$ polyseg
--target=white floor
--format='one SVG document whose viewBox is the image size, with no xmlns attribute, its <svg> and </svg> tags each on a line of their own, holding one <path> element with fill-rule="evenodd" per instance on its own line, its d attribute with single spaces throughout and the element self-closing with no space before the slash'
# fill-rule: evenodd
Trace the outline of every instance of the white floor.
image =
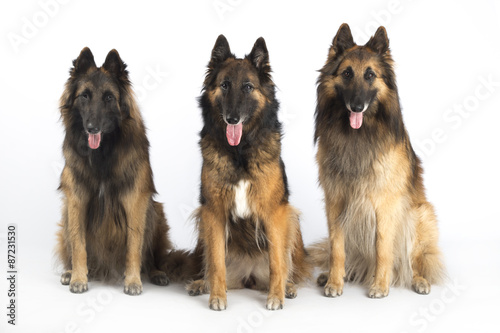
<svg viewBox="0 0 500 333">
<path fill-rule="evenodd" d="M 297 299 L 287 300 L 283 310 L 273 312 L 265 310 L 264 305 L 266 297 L 264 293 L 248 290 L 228 291 L 228 309 L 223 312 L 215 312 L 208 309 L 208 295 L 189 297 L 180 283 L 161 288 L 145 282 L 143 295 L 136 297 L 127 296 L 122 291 L 122 286 L 106 285 L 95 282 L 89 284 L 89 291 L 80 295 L 70 293 L 67 286 L 59 284 L 59 276 L 46 260 L 52 260 L 51 254 L 25 244 L 21 249 L 18 296 L 17 326 L 6 325 L 5 314 L 1 316 L 1 332 L 80 332 L 140 332 L 151 329 L 173 332 L 303 332 L 312 330 L 346 332 L 492 332 L 498 329 L 500 287 L 497 278 L 500 274 L 500 262 L 498 258 L 500 244 L 493 241 L 489 243 L 463 243 L 443 244 L 450 278 L 448 285 L 433 288 L 429 296 L 421 296 L 409 290 L 393 288 L 387 298 L 379 300 L 368 299 L 365 288 L 348 284 L 340 298 L 330 299 L 322 296 L 321 289 L 312 285 L 301 288 Z M 6 283 L 1 284 L 1 304 L 6 304 Z"/>
</svg>

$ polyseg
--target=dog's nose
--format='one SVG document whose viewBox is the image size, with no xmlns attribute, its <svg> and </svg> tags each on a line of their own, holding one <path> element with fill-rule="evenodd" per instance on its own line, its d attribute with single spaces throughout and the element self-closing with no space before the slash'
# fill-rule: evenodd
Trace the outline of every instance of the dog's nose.
<svg viewBox="0 0 500 333">
<path fill-rule="evenodd" d="M 226 120 L 229 124 L 233 125 L 237 124 L 240 120 L 241 119 L 237 116 L 228 116 L 227 115 Z"/>
<path fill-rule="evenodd" d="M 362 104 L 351 104 L 351 110 L 354 112 L 359 112 L 363 111 L 364 107 L 364 105 Z"/>
<path fill-rule="evenodd" d="M 87 126 L 87 131 L 91 134 L 96 134 L 100 132 L 100 128 L 92 123 L 93 122 L 88 122 L 86 128 Z"/>
</svg>

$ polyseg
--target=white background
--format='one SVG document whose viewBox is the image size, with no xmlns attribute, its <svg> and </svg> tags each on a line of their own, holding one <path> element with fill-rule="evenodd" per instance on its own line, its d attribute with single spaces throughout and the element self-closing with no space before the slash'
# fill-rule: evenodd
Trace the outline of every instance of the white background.
<svg viewBox="0 0 500 333">
<path fill-rule="evenodd" d="M 498 330 L 500 257 L 499 178 L 498 148 L 500 85 L 499 1 L 490 1 L 272 1 L 229 0 L 112 2 L 73 0 L 61 5 L 53 0 L 2 2 L 0 10 L 1 33 L 0 92 L 0 187 L 0 327 L 2 332 L 135 332 L 153 329 L 174 332 L 301 332 L 313 330 L 347 332 L 488 332 Z M 317 71 L 324 63 L 331 40 L 342 22 L 349 23 L 359 45 L 365 43 L 379 25 L 386 25 L 394 58 L 405 123 L 413 143 L 423 160 L 428 198 L 435 205 L 440 223 L 440 242 L 446 261 L 452 286 L 434 287 L 429 296 L 420 296 L 409 290 L 393 288 L 389 297 L 381 300 L 368 299 L 364 287 L 347 285 L 342 298 L 328 299 L 312 284 L 299 290 L 298 298 L 286 301 L 285 309 L 276 313 L 264 311 L 265 294 L 253 291 L 228 291 L 229 310 L 218 314 L 208 310 L 208 295 L 190 298 L 178 283 L 161 289 L 145 282 L 143 295 L 134 298 L 122 294 L 122 287 L 90 282 L 88 293 L 76 296 L 59 283 L 59 272 L 53 256 L 61 203 L 57 189 L 63 162 L 61 151 L 63 127 L 59 119 L 58 102 L 72 62 L 84 46 L 90 47 L 98 64 L 102 64 L 109 49 L 116 48 L 129 67 L 131 79 L 136 89 L 151 143 L 151 157 L 159 200 L 165 204 L 172 240 L 178 248 L 191 248 L 195 243 L 194 225 L 187 218 L 197 204 L 201 160 L 197 141 L 202 124 L 197 102 L 211 50 L 218 35 L 224 33 L 237 57 L 249 53 L 259 35 L 266 39 L 281 106 L 280 116 L 284 123 L 283 155 L 292 191 L 291 202 L 303 212 L 302 229 L 306 245 L 327 236 L 321 191 L 318 187 L 313 136 Z M 6 240 L 7 223 L 17 223 L 19 243 L 18 326 L 7 325 Z M 13 45 L 12 38 L 22 39 L 22 44 Z"/>
</svg>

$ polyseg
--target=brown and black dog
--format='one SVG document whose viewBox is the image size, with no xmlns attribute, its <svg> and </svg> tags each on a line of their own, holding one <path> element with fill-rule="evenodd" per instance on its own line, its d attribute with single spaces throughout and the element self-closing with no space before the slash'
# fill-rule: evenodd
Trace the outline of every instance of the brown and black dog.
<svg viewBox="0 0 500 333">
<path fill-rule="evenodd" d="M 85 47 L 75 61 L 60 101 L 61 116 L 65 129 L 63 149 L 65 164 L 61 177 L 60 189 L 63 194 L 63 202 L 61 228 L 58 234 L 58 254 L 66 271 L 61 277 L 61 283 L 69 286 L 71 292 L 82 293 L 88 289 L 88 278 L 105 279 L 125 277 L 124 293 L 135 296 L 142 292 L 141 271 L 148 272 L 152 284 L 167 285 L 169 281 L 165 273 L 158 268 L 166 261 L 167 252 L 171 247 L 167 234 L 169 229 L 164 214 L 162 205 L 153 200 L 155 189 L 149 158 L 149 144 L 140 112 L 134 99 L 126 67 L 116 50 L 110 51 L 102 67 L 96 67 L 92 53 Z"/>
<path fill-rule="evenodd" d="M 412 147 L 403 122 L 388 38 L 384 27 L 380 27 L 372 38 L 363 46 L 355 45 L 348 25 L 343 23 L 334 39 L 326 62 L 318 80 L 315 140 L 318 146 L 317 161 L 319 168 L 319 180 L 324 192 L 330 239 L 314 245 L 309 250 L 316 263 L 329 272 L 319 276 L 318 283 L 325 286 L 324 295 L 331 297 L 341 296 L 345 279 L 369 284 L 369 297 L 378 298 L 388 296 L 390 285 L 412 286 L 415 291 L 421 294 L 429 294 L 431 284 L 442 282 L 444 270 L 438 245 L 438 227 L 433 207 L 426 199 L 423 185 L 421 164 Z"/>
<path fill-rule="evenodd" d="M 281 125 L 277 117 L 278 103 L 275 97 L 275 86 L 270 75 L 269 55 L 263 38 L 258 39 L 249 55 L 242 59 L 236 58 L 231 52 L 226 38 L 220 35 L 215 43 L 204 84 L 204 91 L 200 99 L 204 125 L 201 134 L 200 144 L 203 160 L 201 179 L 200 207 L 196 213 L 199 232 L 198 245 L 194 255 L 202 261 L 198 266 L 200 279 L 188 284 L 187 288 L 191 296 L 210 292 L 209 305 L 212 310 L 225 310 L 227 305 L 226 290 L 246 287 L 269 291 L 266 307 L 271 310 L 282 309 L 285 297 L 296 297 L 297 284 L 308 278 L 312 267 L 308 260 L 303 244 L 299 222 L 299 212 L 288 203 L 289 194 L 284 164 L 281 158 Z"/>
</svg>

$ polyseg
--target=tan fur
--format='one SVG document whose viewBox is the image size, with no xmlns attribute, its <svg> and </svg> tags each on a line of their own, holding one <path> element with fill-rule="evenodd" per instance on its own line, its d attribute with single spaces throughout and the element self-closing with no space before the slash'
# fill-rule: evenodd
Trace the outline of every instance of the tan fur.
<svg viewBox="0 0 500 333">
<path fill-rule="evenodd" d="M 414 287 L 417 279 L 423 277 L 431 284 L 441 283 L 445 274 L 440 259 L 441 255 L 437 245 L 438 235 L 436 220 L 432 206 L 425 199 L 422 193 L 410 193 L 407 182 L 410 170 L 401 148 L 392 150 L 380 158 L 374 168 L 377 172 L 363 179 L 358 179 L 357 185 L 353 188 L 351 183 L 347 184 L 339 177 L 325 172 L 320 164 L 328 150 L 320 144 L 318 150 L 317 159 L 320 166 L 320 182 L 325 191 L 325 201 L 330 233 L 330 241 L 326 240 L 311 246 L 308 251 L 317 264 L 324 270 L 330 270 L 329 276 L 331 283 L 329 287 L 341 294 L 344 276 L 349 281 L 361 282 L 386 295 L 390 284 L 397 286 Z M 346 253 L 345 269 L 342 261 Z"/>
<path fill-rule="evenodd" d="M 112 166 L 109 178 L 103 181 L 94 176 L 91 152 L 75 150 L 71 140 L 72 124 L 78 116 L 72 105 L 75 95 L 87 89 L 97 96 L 103 91 L 111 91 L 118 97 L 120 89 L 110 80 L 97 87 L 84 75 L 75 75 L 78 58 L 61 98 L 61 111 L 63 123 L 67 131 L 63 151 L 66 163 L 61 176 L 60 188 L 63 194 L 62 220 L 58 234 L 57 253 L 66 271 L 61 277 L 62 284 L 69 285 L 71 292 L 81 293 L 88 289 L 88 279 L 118 280 L 124 276 L 125 293 L 136 296 L 142 292 L 141 271 L 147 272 L 151 282 L 161 285 L 168 285 L 168 279 L 164 271 L 167 260 L 167 251 L 172 248 L 167 236 L 168 228 L 162 205 L 152 199 L 155 193 L 144 125 L 129 83 L 124 83 L 121 99 L 117 99 L 117 107 L 126 107 L 130 116 L 122 118 L 120 126 L 121 135 L 130 140 L 131 144 L 117 144 L 113 149 L 113 159 L 108 165 Z M 96 196 L 102 199 L 99 205 L 104 202 L 103 214 L 94 228 L 88 226 L 88 211 L 101 209 L 92 205 Z M 102 67 L 98 68 L 93 65 L 85 74 L 95 74 L 99 71 L 106 76 L 113 75 Z M 117 206 L 123 207 L 125 225 L 116 222 L 116 216 L 123 213 Z M 127 73 L 123 72 L 118 79 L 128 82 Z M 81 55 L 90 53 L 89 49 L 83 49 Z M 113 186 L 113 191 L 108 191 L 108 186 Z M 105 133 L 103 140 L 107 139 Z"/>
<path fill-rule="evenodd" d="M 298 284 L 304 281 L 311 275 L 312 265 L 305 251 L 300 230 L 298 211 L 290 205 L 286 174 L 281 157 L 281 125 L 277 119 L 278 103 L 275 98 L 275 86 L 271 79 L 267 48 L 262 37 L 257 40 L 251 52 L 242 60 L 231 54 L 227 40 L 221 34 L 216 41 L 209 64 L 200 103 L 204 120 L 200 143 L 203 160 L 201 179 L 200 207 L 195 213 L 199 234 L 198 244 L 192 258 L 197 258 L 199 270 L 187 286 L 190 296 L 210 292 L 209 305 L 212 310 L 224 310 L 227 306 L 226 289 L 249 288 L 268 291 L 267 309 L 276 310 L 283 307 L 285 297 L 295 298 Z M 237 143 L 232 143 L 226 134 L 229 124 L 242 127 L 242 135 Z"/>
<path fill-rule="evenodd" d="M 250 184 L 247 196 L 252 216 L 237 223 L 247 223 L 249 219 L 256 222 L 256 236 L 263 227 L 266 231 L 264 235 L 255 237 L 264 237 L 269 244 L 269 252 L 260 248 L 257 239 L 254 245 L 258 254 L 248 255 L 242 253 L 228 242 L 231 237 L 228 212 L 232 212 L 235 194 L 233 186 L 217 182 L 218 170 L 229 168 L 228 164 L 222 166 L 224 158 L 211 156 L 214 168 L 203 167 L 202 180 L 207 195 L 213 198 L 212 202 L 218 204 L 202 206 L 195 215 L 200 231 L 200 247 L 205 249 L 204 262 L 207 281 L 197 280 L 188 284 L 187 288 L 191 295 L 210 292 L 211 296 L 209 301 L 212 307 L 227 304 L 226 289 L 250 288 L 269 291 L 268 303 L 283 304 L 284 297 L 296 297 L 297 284 L 307 280 L 311 273 L 311 265 L 303 250 L 299 221 L 299 212 L 290 205 L 279 202 L 283 194 L 278 163 L 260 165 L 259 169 L 255 164 L 251 170 L 252 178 L 248 180 Z M 238 239 L 232 240 L 237 243 Z"/>
<path fill-rule="evenodd" d="M 319 168 L 319 180 L 325 194 L 325 205 L 330 238 L 309 247 L 308 251 L 317 265 L 328 272 L 318 277 L 318 283 L 325 286 L 325 295 L 333 297 L 339 296 L 343 293 L 344 279 L 370 285 L 369 296 L 376 298 L 388 296 L 390 285 L 412 287 L 419 293 L 426 294 L 430 292 L 430 284 L 441 283 L 445 275 L 438 244 L 437 221 L 431 204 L 427 202 L 423 185 L 420 162 L 414 153 L 402 121 L 397 91 L 388 87 L 385 80 L 393 80 L 392 59 L 387 48 L 388 42 L 384 29 L 380 28 L 367 45 L 360 47 L 349 42 L 350 29 L 343 24 L 336 36 L 319 80 L 316 126 L 316 138 L 318 143 L 317 160 Z M 376 97 L 367 110 L 361 128 L 356 130 L 349 127 L 345 106 L 332 110 L 332 100 L 338 100 L 338 106 L 345 102 L 336 93 L 347 82 L 340 75 L 348 66 L 357 74 L 357 89 L 376 89 Z M 363 78 L 366 68 L 371 68 L 376 75 L 372 84 Z M 336 51 L 348 45 L 348 49 L 337 58 Z M 379 55 L 370 48 L 374 45 L 381 50 Z M 336 44 L 339 34 L 344 44 Z M 384 116 L 376 116 L 380 112 L 385 112 Z"/>
</svg>

